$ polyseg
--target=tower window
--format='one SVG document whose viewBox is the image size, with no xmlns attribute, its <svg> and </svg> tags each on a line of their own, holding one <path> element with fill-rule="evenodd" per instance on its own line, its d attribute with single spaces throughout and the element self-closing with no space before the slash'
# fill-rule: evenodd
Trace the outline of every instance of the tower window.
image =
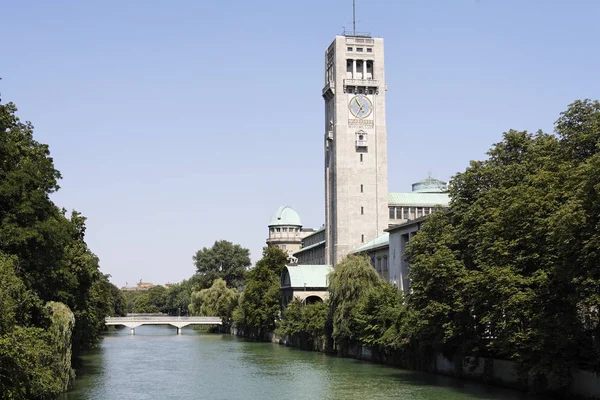
<svg viewBox="0 0 600 400">
<path fill-rule="evenodd" d="M 361 215 L 364 215 L 364 207 L 361 206 Z"/>
<path fill-rule="evenodd" d="M 372 53 L 372 48 L 368 48 L 365 50 L 369 53 Z"/>
<path fill-rule="evenodd" d="M 358 52 L 363 52 L 363 48 L 359 47 L 357 47 L 356 50 Z"/>
<path fill-rule="evenodd" d="M 360 192 L 363 193 L 363 184 L 361 184 L 360 187 Z"/>
<path fill-rule="evenodd" d="M 353 49 L 352 47 L 347 47 L 347 51 L 351 52 Z"/>
</svg>

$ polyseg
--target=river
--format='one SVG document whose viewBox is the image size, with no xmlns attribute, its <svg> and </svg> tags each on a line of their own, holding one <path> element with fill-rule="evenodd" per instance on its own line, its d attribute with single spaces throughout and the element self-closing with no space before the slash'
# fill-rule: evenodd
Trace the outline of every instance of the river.
<svg viewBox="0 0 600 400">
<path fill-rule="evenodd" d="M 133 337 L 127 328 L 106 334 L 102 339 L 98 348 L 85 356 L 73 389 L 61 396 L 60 400 L 107 399 L 144 400 L 149 399 L 335 399 L 345 400 L 352 399 L 455 400 L 461 399 L 520 400 L 528 398 L 520 393 L 436 375 L 414 372 L 351 359 L 334 357 L 315 352 L 302 351 L 275 344 L 250 342 L 228 335 L 202 333 L 186 327 L 181 335 L 176 335 L 176 329 L 168 326 L 143 326 L 137 328 Z"/>
</svg>

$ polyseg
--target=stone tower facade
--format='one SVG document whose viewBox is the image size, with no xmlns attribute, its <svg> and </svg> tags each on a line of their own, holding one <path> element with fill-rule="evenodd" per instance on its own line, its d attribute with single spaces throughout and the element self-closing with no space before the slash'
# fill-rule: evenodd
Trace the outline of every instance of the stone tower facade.
<svg viewBox="0 0 600 400">
<path fill-rule="evenodd" d="M 386 127 L 385 104 L 386 88 L 384 70 L 384 39 L 365 36 L 337 36 L 325 52 L 325 86 L 322 93 L 325 103 L 325 185 L 326 217 L 326 263 L 335 265 L 352 250 L 384 233 L 388 225 L 388 196 Z"/>
</svg>

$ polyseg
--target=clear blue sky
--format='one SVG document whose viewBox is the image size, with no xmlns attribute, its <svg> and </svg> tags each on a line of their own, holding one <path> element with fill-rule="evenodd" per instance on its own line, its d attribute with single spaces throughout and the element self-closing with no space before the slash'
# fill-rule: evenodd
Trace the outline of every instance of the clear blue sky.
<svg viewBox="0 0 600 400">
<path fill-rule="evenodd" d="M 0 2 L 0 68 L 2 100 L 16 102 L 22 119 L 34 122 L 36 140 L 49 144 L 57 167 L 62 173 L 61 190 L 52 197 L 59 206 L 78 210 L 88 217 L 87 243 L 100 258 L 102 270 L 119 286 L 141 280 L 157 283 L 176 282 L 193 274 L 192 254 L 219 239 L 228 239 L 250 249 L 253 261 L 258 260 L 266 238 L 268 218 L 278 206 L 288 204 L 298 210 L 306 227 L 318 227 L 324 222 L 323 143 L 323 53 L 335 35 L 352 23 L 352 0 L 254 1 L 9 1 Z M 508 129 L 551 130 L 559 114 L 576 98 L 600 98 L 600 0 L 357 0 L 358 29 L 385 38 L 386 55 L 389 191 L 410 191 L 410 184 L 426 176 L 428 171 L 445 180 L 467 167 L 469 160 L 483 158 L 487 149 Z"/>
</svg>

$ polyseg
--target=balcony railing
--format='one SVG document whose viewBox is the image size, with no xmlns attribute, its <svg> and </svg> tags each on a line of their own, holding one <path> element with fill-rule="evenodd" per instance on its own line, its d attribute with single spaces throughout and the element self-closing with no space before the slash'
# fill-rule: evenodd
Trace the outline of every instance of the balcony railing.
<svg viewBox="0 0 600 400">
<path fill-rule="evenodd" d="M 344 79 L 344 85 L 347 86 L 359 86 L 374 87 L 378 87 L 380 86 L 380 82 L 379 80 L 369 79 Z"/>
</svg>

